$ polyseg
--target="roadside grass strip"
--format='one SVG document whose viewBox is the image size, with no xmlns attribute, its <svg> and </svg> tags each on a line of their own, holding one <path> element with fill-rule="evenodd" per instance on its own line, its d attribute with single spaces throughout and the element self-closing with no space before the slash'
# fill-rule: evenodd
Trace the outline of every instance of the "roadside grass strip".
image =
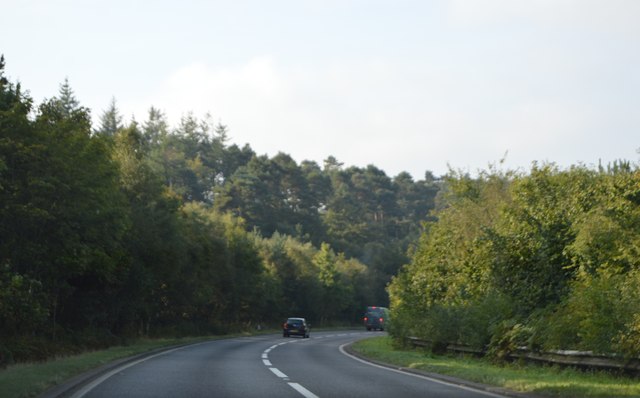
<svg viewBox="0 0 640 398">
<path fill-rule="evenodd" d="M 558 397 L 640 397 L 640 379 L 606 371 L 586 371 L 556 366 L 545 366 L 520 362 L 506 363 L 494 363 L 487 359 L 458 355 L 435 355 L 421 349 L 398 349 L 393 346 L 391 337 L 383 336 L 358 341 L 351 346 L 359 355 L 396 366 L 449 376 L 506 389 L 511 391 Z"/>
</svg>

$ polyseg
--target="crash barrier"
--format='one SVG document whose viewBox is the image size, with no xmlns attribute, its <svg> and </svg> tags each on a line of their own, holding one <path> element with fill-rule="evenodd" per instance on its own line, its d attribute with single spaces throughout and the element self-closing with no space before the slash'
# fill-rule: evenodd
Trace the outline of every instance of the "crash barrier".
<svg viewBox="0 0 640 398">
<path fill-rule="evenodd" d="M 626 358 L 616 355 L 607 355 L 595 354 L 589 351 L 582 351 L 560 350 L 541 352 L 536 352 L 530 351 L 525 348 L 520 348 L 506 356 L 510 359 L 515 360 L 524 360 L 549 364 L 553 364 L 570 367 L 585 368 L 608 370 L 617 370 L 636 374 L 640 374 L 640 359 L 636 358 Z M 446 352 L 470 354 L 481 356 L 486 355 L 486 350 L 482 350 L 463 345 L 455 344 L 448 344 L 446 347 Z M 425 347 L 429 348 L 433 347 L 434 342 L 413 337 L 407 337 L 409 344 L 415 347 Z"/>
</svg>

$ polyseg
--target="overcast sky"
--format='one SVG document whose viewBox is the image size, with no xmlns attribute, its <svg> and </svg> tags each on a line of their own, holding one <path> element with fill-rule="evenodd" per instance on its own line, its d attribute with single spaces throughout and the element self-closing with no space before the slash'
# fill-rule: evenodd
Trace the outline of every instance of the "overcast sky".
<svg viewBox="0 0 640 398">
<path fill-rule="evenodd" d="M 229 127 L 231 143 L 248 144 L 259 154 L 288 153 L 295 159 L 321 162 L 331 155 L 348 166 L 376 165 L 392 177 L 405 170 L 421 180 L 427 170 L 442 176 L 449 166 L 474 173 L 507 156 L 503 168 L 529 170 L 532 162 L 554 162 L 563 168 L 575 164 L 595 165 L 621 159 L 637 162 L 640 137 L 640 0 L 461 0 L 437 1 L 315 0 L 267 1 L 113 0 L 0 0 L 0 52 L 6 56 L 6 76 L 29 90 L 36 103 L 56 95 L 66 77 L 79 100 L 97 119 L 114 97 L 124 118 L 145 121 L 150 105 L 163 110 L 174 127 L 181 116 L 191 111 L 199 118 L 208 113 Z"/>
</svg>

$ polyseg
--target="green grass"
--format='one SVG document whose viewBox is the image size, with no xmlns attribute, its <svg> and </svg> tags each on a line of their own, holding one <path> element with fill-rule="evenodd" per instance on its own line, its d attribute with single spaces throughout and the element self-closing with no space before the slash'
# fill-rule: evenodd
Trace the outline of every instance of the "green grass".
<svg viewBox="0 0 640 398">
<path fill-rule="evenodd" d="M 213 339 L 217 337 L 198 337 L 198 338 L 156 339 L 142 339 L 125 346 L 117 346 L 104 350 L 89 352 L 77 355 L 59 358 L 45 362 L 17 364 L 0 370 L 0 398 L 15 398 L 34 397 L 76 375 L 119 359 L 154 350 L 159 348 L 192 343 Z"/>
<path fill-rule="evenodd" d="M 552 366 L 531 365 L 519 363 L 499 365 L 485 359 L 451 356 L 438 356 L 419 350 L 393 348 L 391 337 L 377 337 L 359 341 L 352 346 L 354 350 L 364 356 L 398 366 L 446 375 L 520 392 L 531 392 L 541 395 L 559 397 L 640 397 L 640 379 L 622 376 L 602 371 L 590 372 Z"/>
</svg>

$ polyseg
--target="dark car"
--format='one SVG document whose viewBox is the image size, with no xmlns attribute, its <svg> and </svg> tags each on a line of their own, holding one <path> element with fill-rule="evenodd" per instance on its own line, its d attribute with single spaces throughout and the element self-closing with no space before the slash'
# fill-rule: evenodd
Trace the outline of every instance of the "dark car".
<svg viewBox="0 0 640 398">
<path fill-rule="evenodd" d="M 389 317 L 387 308 L 383 307 L 371 306 L 367 308 L 363 318 L 364 325 L 368 331 L 373 330 L 379 330 L 383 331 L 387 327 Z"/>
<path fill-rule="evenodd" d="M 306 322 L 305 318 L 300 318 L 295 317 L 291 318 L 288 318 L 283 325 L 283 337 L 288 337 L 292 335 L 299 335 L 305 338 L 309 338 L 310 326 L 311 325 Z"/>
</svg>

